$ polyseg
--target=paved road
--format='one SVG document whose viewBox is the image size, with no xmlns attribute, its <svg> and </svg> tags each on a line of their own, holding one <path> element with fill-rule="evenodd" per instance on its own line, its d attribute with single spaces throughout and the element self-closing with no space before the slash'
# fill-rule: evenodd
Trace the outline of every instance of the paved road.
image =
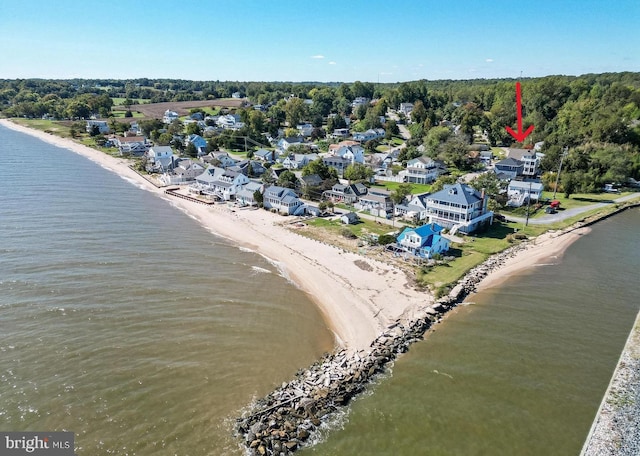
<svg viewBox="0 0 640 456">
<path fill-rule="evenodd" d="M 551 223 L 559 222 L 572 217 L 591 210 L 601 208 L 615 203 L 616 202 L 622 202 L 634 199 L 640 197 L 640 193 L 634 193 L 632 194 L 617 198 L 609 202 L 596 203 L 589 205 L 560 211 L 555 214 L 546 214 L 540 217 L 532 218 L 529 219 L 529 224 L 536 225 L 553 224 Z M 527 221 L 525 217 L 514 217 L 516 216 L 505 215 L 505 218 L 510 221 L 523 224 Z"/>
</svg>

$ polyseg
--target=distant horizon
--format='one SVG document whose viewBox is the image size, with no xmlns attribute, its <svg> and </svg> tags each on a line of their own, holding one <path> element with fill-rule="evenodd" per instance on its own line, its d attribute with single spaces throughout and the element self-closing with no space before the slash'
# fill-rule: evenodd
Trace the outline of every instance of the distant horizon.
<svg viewBox="0 0 640 456">
<path fill-rule="evenodd" d="M 437 81 L 446 80 L 521 79 L 558 75 L 571 76 L 608 73 L 640 72 L 640 34 L 636 33 L 640 17 L 640 1 L 621 0 L 612 5 L 597 0 L 520 2 L 497 0 L 488 4 L 467 0 L 446 4 L 432 0 L 396 0 L 393 4 L 380 0 L 345 2 L 329 0 L 319 3 L 264 2 L 252 0 L 198 2 L 194 0 L 141 2 L 114 0 L 103 6 L 90 6 L 78 0 L 32 0 L 20 3 L 0 2 L 0 41 L 4 42 L 0 70 L 1 79 L 168 79 L 193 81 L 350 83 L 356 81 L 390 84 L 421 80 Z"/>
<path fill-rule="evenodd" d="M 616 74 L 630 73 L 635 74 L 640 74 L 640 71 L 621 70 L 619 71 L 614 71 L 595 73 L 571 74 L 550 74 L 539 76 L 507 77 L 454 79 L 432 79 L 424 78 L 412 80 L 391 82 L 382 82 L 362 80 L 346 81 L 323 81 L 301 80 L 297 81 L 291 80 L 245 80 L 195 79 L 143 76 L 127 78 L 97 77 L 84 78 L 86 77 L 60 78 L 36 77 L 0 78 L 0 80 L 10 81 L 27 80 L 74 81 L 72 80 L 87 81 L 131 81 L 143 79 L 147 79 L 157 81 L 177 81 L 200 82 L 233 83 L 263 83 L 286 84 L 314 84 L 331 85 L 352 84 L 356 82 L 390 85 L 408 83 L 420 81 L 433 82 L 464 82 L 468 81 L 472 82 L 483 81 L 522 81 L 540 79 L 551 77 L 561 77 L 578 78 L 593 75 Z"/>
</svg>

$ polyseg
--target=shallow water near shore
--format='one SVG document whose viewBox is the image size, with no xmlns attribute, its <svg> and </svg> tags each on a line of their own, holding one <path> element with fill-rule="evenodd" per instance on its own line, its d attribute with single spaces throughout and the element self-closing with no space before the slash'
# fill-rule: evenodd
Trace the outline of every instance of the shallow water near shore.
<svg viewBox="0 0 640 456">
<path fill-rule="evenodd" d="M 377 386 L 373 394 L 354 403 L 341 431 L 333 433 L 326 441 L 302 454 L 327 455 L 361 454 L 390 455 L 577 455 L 580 451 L 640 306 L 640 288 L 637 283 L 640 266 L 640 243 L 638 237 L 640 210 L 632 209 L 595 225 L 592 232 L 571 245 L 563 258 L 547 261 L 528 274 L 510 280 L 500 287 L 471 297 L 472 303 L 455 309 L 438 328 L 396 361 L 391 377 Z"/>
<path fill-rule="evenodd" d="M 234 419 L 253 397 L 261 397 L 333 348 L 333 337 L 312 300 L 282 276 L 276 266 L 255 253 L 233 247 L 164 200 L 125 181 L 83 157 L 0 126 L 0 192 L 0 430 L 69 430 L 75 432 L 78 455 L 226 455 L 243 454 L 232 432 Z"/>
<path fill-rule="evenodd" d="M 162 199 L 138 188 L 73 153 L 0 127 L 0 155 L 6 165 L 0 169 L 0 293 L 0 428 L 4 430 L 71 430 L 77 433 L 78 454 L 157 455 L 238 455 L 243 453 L 231 433 L 232 421 L 252 397 L 260 397 L 332 348 L 332 337 L 315 306 L 265 259 L 214 236 Z M 640 255 L 637 239 L 640 211 L 635 209 L 596 225 L 592 233 L 571 246 L 565 257 L 501 287 L 473 297 L 474 304 L 459 307 L 423 342 L 416 344 L 369 393 L 357 401 L 324 442 L 299 454 L 341 455 L 488 454 L 578 454 L 636 314 L 640 297 L 636 284 Z"/>
</svg>

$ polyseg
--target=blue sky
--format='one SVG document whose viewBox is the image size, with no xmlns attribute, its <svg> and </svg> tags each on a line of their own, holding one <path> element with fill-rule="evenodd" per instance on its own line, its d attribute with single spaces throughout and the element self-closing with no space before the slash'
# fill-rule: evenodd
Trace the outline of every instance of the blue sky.
<svg viewBox="0 0 640 456">
<path fill-rule="evenodd" d="M 396 0 L 379 1 L 341 0 L 288 1 L 270 0 L 107 0 L 100 2 L 68 0 L 0 0 L 0 78 L 176 78 L 192 80 L 394 82 L 422 79 L 465 79 L 595 73 L 640 70 L 640 0 L 586 1 Z"/>
</svg>

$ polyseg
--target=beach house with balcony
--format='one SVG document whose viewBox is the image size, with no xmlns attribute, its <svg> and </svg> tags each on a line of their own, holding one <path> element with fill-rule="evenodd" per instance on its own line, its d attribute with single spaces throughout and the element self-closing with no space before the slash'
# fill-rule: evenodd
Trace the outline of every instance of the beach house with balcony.
<svg viewBox="0 0 640 456">
<path fill-rule="evenodd" d="M 407 167 L 403 174 L 407 183 L 427 184 L 436 180 L 441 174 L 445 174 L 447 171 L 446 166 L 444 163 L 425 156 L 421 156 L 407 162 Z"/>
<path fill-rule="evenodd" d="M 443 190 L 430 194 L 427 198 L 427 217 L 430 223 L 436 223 L 441 226 L 449 229 L 452 235 L 459 231 L 465 233 L 471 233 L 484 224 L 491 224 L 493 220 L 493 212 L 487 209 L 488 199 L 484 194 L 465 184 L 456 183 L 451 185 L 445 185 Z"/>
<path fill-rule="evenodd" d="M 291 189 L 278 186 L 271 186 L 266 188 L 263 195 L 263 206 L 267 209 L 272 209 L 282 214 L 291 215 L 300 215 L 304 214 L 304 204 L 298 197 L 295 192 Z"/>
</svg>

